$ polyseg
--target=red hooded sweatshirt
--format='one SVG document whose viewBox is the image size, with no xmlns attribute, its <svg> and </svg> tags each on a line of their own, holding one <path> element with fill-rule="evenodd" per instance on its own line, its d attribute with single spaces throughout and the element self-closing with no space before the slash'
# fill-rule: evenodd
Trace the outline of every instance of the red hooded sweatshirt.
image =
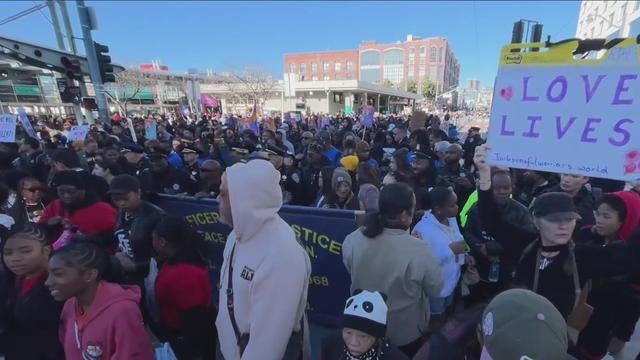
<svg viewBox="0 0 640 360">
<path fill-rule="evenodd" d="M 623 191 L 612 193 L 624 202 L 627 214 L 623 224 L 618 233 L 619 240 L 627 241 L 632 233 L 640 226 L 640 194 L 632 191 Z"/>
<path fill-rule="evenodd" d="M 137 286 L 127 287 L 101 281 L 94 302 L 83 315 L 79 314 L 76 298 L 67 299 L 62 312 L 60 330 L 60 340 L 64 348 L 66 360 L 125 360 L 151 360 L 155 359 L 154 351 L 149 336 L 145 330 L 143 320 L 139 309 L 140 291 Z"/>
</svg>

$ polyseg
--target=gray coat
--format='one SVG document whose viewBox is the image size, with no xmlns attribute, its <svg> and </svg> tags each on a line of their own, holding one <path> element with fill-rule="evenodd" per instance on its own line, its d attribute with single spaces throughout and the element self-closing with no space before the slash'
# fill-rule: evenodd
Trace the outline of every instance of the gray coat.
<svg viewBox="0 0 640 360">
<path fill-rule="evenodd" d="M 423 241 L 411 236 L 407 230 L 385 228 L 382 234 L 374 238 L 368 238 L 358 229 L 346 237 L 342 249 L 343 261 L 351 277 L 351 293 L 356 289 L 382 292 L 387 295 L 388 314 L 387 327 L 387 335 L 393 345 L 403 346 L 415 341 L 427 331 L 430 311 L 428 297 L 438 297 L 443 286 L 443 279 L 440 268 L 430 248 Z"/>
</svg>

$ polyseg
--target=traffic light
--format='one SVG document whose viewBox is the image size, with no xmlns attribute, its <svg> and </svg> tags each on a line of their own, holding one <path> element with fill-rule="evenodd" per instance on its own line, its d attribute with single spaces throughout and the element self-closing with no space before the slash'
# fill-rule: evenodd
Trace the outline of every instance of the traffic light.
<svg viewBox="0 0 640 360">
<path fill-rule="evenodd" d="M 61 57 L 61 62 L 65 70 L 65 75 L 70 79 L 74 80 L 83 81 L 83 75 L 81 70 L 79 61 L 76 59 L 69 58 L 65 56 Z"/>
<path fill-rule="evenodd" d="M 114 68 L 111 62 L 111 58 L 108 54 L 109 50 L 108 46 L 104 45 L 94 42 L 95 53 L 96 53 L 101 78 L 103 83 L 108 83 L 116 81 L 114 73 Z"/>
</svg>

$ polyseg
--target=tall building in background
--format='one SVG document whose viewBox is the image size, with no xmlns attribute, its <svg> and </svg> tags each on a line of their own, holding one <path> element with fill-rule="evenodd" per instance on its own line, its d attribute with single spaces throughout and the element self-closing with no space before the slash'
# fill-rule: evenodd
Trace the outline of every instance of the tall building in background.
<svg viewBox="0 0 640 360">
<path fill-rule="evenodd" d="M 442 37 L 435 37 L 423 39 L 412 35 L 408 35 L 405 42 L 399 42 L 392 44 L 379 44 L 374 41 L 368 41 L 361 43 L 357 50 L 316 52 L 297 54 L 284 54 L 284 72 L 298 74 L 298 81 L 323 80 L 358 80 L 380 85 L 390 82 L 396 87 L 402 90 L 406 89 L 409 82 L 414 81 L 420 87 L 425 80 L 429 80 L 436 85 L 440 93 L 445 92 L 458 86 L 459 82 L 460 65 L 447 39 Z"/>
<path fill-rule="evenodd" d="M 477 79 L 467 79 L 467 88 L 471 90 L 478 91 L 480 90 L 480 81 Z"/>
<path fill-rule="evenodd" d="M 585 1 L 583 0 L 581 4 L 576 37 L 581 38 L 604 38 L 608 39 L 628 37 L 637 37 L 640 33 L 640 1 Z"/>
</svg>

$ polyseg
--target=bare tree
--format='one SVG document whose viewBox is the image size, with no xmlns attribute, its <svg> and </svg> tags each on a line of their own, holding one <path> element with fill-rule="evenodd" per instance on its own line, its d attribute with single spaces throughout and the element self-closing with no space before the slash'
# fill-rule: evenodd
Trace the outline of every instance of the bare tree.
<svg viewBox="0 0 640 360">
<path fill-rule="evenodd" d="M 141 90 L 146 87 L 151 87 L 158 84 L 159 78 L 153 73 L 130 69 L 128 69 L 117 74 L 115 86 L 111 87 L 111 91 L 104 90 L 105 92 L 119 107 L 126 116 L 127 112 L 127 104 L 140 93 Z"/>
<path fill-rule="evenodd" d="M 247 97 L 247 103 L 252 103 L 258 105 L 262 110 L 266 102 L 272 95 L 278 83 L 271 75 L 262 69 L 257 67 L 251 67 L 246 69 L 241 73 L 233 73 L 232 76 L 240 86 L 238 90 Z"/>
</svg>

